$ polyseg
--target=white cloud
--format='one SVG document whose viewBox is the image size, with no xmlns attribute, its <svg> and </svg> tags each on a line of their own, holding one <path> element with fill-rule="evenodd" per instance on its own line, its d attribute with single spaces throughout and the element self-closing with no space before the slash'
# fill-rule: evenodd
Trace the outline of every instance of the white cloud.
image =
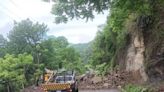
<svg viewBox="0 0 164 92">
<path fill-rule="evenodd" d="M 43 16 L 48 15 L 50 14 L 51 6 L 49 3 L 41 2 L 41 0 L 12 0 L 12 1 L 9 6 L 9 7 L 12 13 L 13 11 L 17 16 L 18 14 L 18 17 L 24 18 L 28 18 L 28 17 L 32 18 L 36 18 L 43 15 Z"/>
<path fill-rule="evenodd" d="M 61 36 L 65 36 L 68 40 L 69 42 L 74 43 L 84 43 L 93 40 L 97 31 L 97 26 L 101 24 L 105 23 L 107 12 L 105 12 L 105 15 L 96 15 L 95 19 L 86 23 L 86 21 L 84 20 L 74 20 L 70 21 L 66 24 L 61 24 L 57 25 L 53 23 L 54 19 L 54 15 L 51 15 L 50 13 L 52 5 L 51 3 L 46 3 L 41 1 L 43 0 L 0 0 L 1 1 L 0 6 L 0 20 L 1 18 L 0 27 L 0 34 L 2 34 L 6 35 L 11 29 L 13 20 L 19 21 L 24 19 L 29 18 L 33 21 L 43 22 L 48 25 L 48 26 L 50 30 L 48 33 L 50 35 Z"/>
<path fill-rule="evenodd" d="M 52 35 L 59 36 L 65 36 L 68 40 L 70 43 L 86 43 L 94 39 L 96 33 L 97 27 L 92 27 L 94 26 L 89 27 L 81 26 L 83 27 L 79 27 L 75 28 L 77 27 L 73 28 L 70 28 L 59 31 L 51 31 L 47 34 L 51 35 L 54 34 Z"/>
</svg>

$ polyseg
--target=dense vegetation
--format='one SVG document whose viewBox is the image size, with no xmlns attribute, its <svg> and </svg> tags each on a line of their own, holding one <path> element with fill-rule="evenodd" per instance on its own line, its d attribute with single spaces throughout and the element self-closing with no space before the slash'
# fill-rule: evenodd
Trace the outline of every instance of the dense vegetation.
<svg viewBox="0 0 164 92">
<path fill-rule="evenodd" d="M 74 47 L 76 51 L 79 52 L 81 58 L 83 63 L 86 64 L 87 64 L 91 61 L 89 61 L 90 56 L 92 53 L 91 42 L 87 43 L 77 44 L 74 44 L 72 45 L 73 49 Z"/>
<path fill-rule="evenodd" d="M 153 20 L 153 19 L 156 15 L 154 14 L 158 11 L 155 10 L 157 5 L 158 4 L 162 4 L 164 0 L 84 0 L 57 0 L 53 6 L 52 10 L 52 14 L 56 15 L 55 20 L 56 23 L 60 23 L 64 22 L 65 24 L 68 20 L 72 20 L 74 18 L 79 19 L 79 18 L 88 20 L 89 19 L 93 19 L 94 17 L 94 12 L 101 13 L 105 10 L 109 10 L 109 12 L 110 12 L 108 16 L 106 25 L 104 26 L 103 30 L 98 32 L 96 37 L 92 43 L 92 47 L 90 51 L 92 53 L 88 60 L 92 67 L 97 69 L 97 68 L 103 71 L 108 71 L 109 67 L 117 66 L 116 65 L 116 57 L 118 54 L 120 49 L 124 48 L 126 44 L 127 40 L 127 36 L 129 32 L 128 29 L 129 24 L 130 25 L 131 21 L 135 21 L 138 22 L 138 26 L 142 27 L 143 29 L 148 27 L 147 25 L 151 24 Z M 101 67 L 105 69 L 98 68 Z"/>
<path fill-rule="evenodd" d="M 103 30 L 98 31 L 94 41 L 91 42 L 86 49 L 82 51 L 83 47 L 71 47 L 66 38 L 62 37 L 54 37 L 52 36 L 48 37 L 45 33 L 49 30 L 45 24 L 34 23 L 28 19 L 20 22 L 15 22 L 13 28 L 10 32 L 7 39 L 0 35 L 0 73 L 0 92 L 6 92 L 12 90 L 12 92 L 17 92 L 24 87 L 35 83 L 38 78 L 42 73 L 44 68 L 55 69 L 59 68 L 64 67 L 68 69 L 75 69 L 79 72 L 84 72 L 84 66 L 83 62 L 87 63 L 86 68 L 92 68 L 98 71 L 99 74 L 104 74 L 110 69 L 116 66 L 116 57 L 119 52 L 119 50 L 125 46 L 127 40 L 126 39 L 128 33 L 128 29 L 129 21 L 138 21 L 138 20 L 146 17 L 150 18 L 154 18 L 156 12 L 154 9 L 157 3 L 163 4 L 163 0 L 58 0 L 55 2 L 52 9 L 52 14 L 56 15 L 55 22 L 60 23 L 64 22 L 65 24 L 69 20 L 75 18 L 79 19 L 80 18 L 88 20 L 94 18 L 94 12 L 101 13 L 105 10 L 109 10 L 109 15 L 107 19 L 107 23 L 104 26 Z M 147 27 L 147 24 L 152 21 L 147 21 L 142 20 L 146 24 L 141 27 Z M 82 49 L 78 52 L 73 48 Z"/>
<path fill-rule="evenodd" d="M 0 92 L 12 92 L 17 92 L 21 89 L 29 85 L 37 84 L 36 83 L 37 80 L 43 72 L 45 67 L 46 68 L 56 70 L 60 68 L 65 68 L 70 70 L 74 69 L 78 72 L 80 73 L 84 71 L 83 65 L 82 61 L 78 52 L 76 52 L 74 48 L 70 46 L 66 38 L 65 37 L 61 37 L 47 36 L 46 33 L 48 30 L 47 26 L 44 24 L 34 23 L 28 19 L 27 20 L 23 20 L 20 22 L 15 22 L 13 29 L 10 32 L 8 36 L 8 40 L 1 35 L 0 36 L 0 73 Z"/>
</svg>

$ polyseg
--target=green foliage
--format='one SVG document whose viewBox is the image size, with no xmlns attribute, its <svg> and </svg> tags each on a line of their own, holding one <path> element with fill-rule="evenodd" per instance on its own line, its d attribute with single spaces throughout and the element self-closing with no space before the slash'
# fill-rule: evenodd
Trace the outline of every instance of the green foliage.
<svg viewBox="0 0 164 92">
<path fill-rule="evenodd" d="M 70 47 L 68 47 L 63 51 L 62 55 L 63 53 L 62 58 L 64 59 L 63 62 L 64 67 L 69 70 L 69 69 L 76 70 L 79 72 L 82 72 L 84 68 L 83 66 L 82 59 L 81 61 L 79 53 L 76 52 L 74 48 Z"/>
<path fill-rule="evenodd" d="M 93 61 L 93 65 L 101 64 L 102 63 L 109 63 L 111 61 L 115 54 L 117 46 L 117 38 L 116 40 L 117 36 L 117 33 L 112 31 L 113 30 L 109 30 L 105 29 L 104 31 L 100 31 L 98 32 L 96 37 L 93 43 L 93 52 L 92 56 L 93 60 L 92 58 Z"/>
<path fill-rule="evenodd" d="M 104 11 L 105 10 L 110 9 L 110 14 L 108 17 L 107 23 L 104 28 L 103 31 L 99 31 L 94 41 L 93 41 L 91 53 L 92 54 L 88 61 L 90 61 L 94 67 L 95 69 L 97 64 L 101 66 L 101 67 L 97 66 L 97 69 L 101 71 L 102 67 L 105 66 L 104 64 L 106 64 L 111 65 L 107 67 L 115 66 L 115 62 L 116 54 L 118 53 L 119 49 L 125 46 L 126 40 L 125 38 L 127 33 L 127 29 L 125 25 L 130 16 L 134 14 L 138 16 L 147 15 L 152 15 L 153 13 L 153 8 L 156 3 L 156 1 L 152 0 L 85 0 L 87 1 L 81 0 L 57 0 L 53 6 L 52 10 L 52 14 L 56 15 L 56 23 L 60 23 L 64 22 L 65 23 L 70 19 L 76 18 L 79 19 L 79 18 L 86 19 L 88 20 L 89 18 L 93 19 L 94 17 L 93 12 L 95 11 L 99 13 Z"/>
<path fill-rule="evenodd" d="M 7 44 L 7 40 L 2 36 L 4 35 L 0 35 L 0 57 L 6 56 L 4 55 L 8 52 L 6 50 Z"/>
<path fill-rule="evenodd" d="M 89 63 L 89 59 L 91 55 L 92 51 L 91 42 L 87 43 L 79 44 L 73 44 L 72 47 L 76 49 L 75 50 L 79 53 L 83 63 L 88 64 Z"/>
<path fill-rule="evenodd" d="M 4 85 L 0 84 L 0 92 L 8 92 L 4 90 L 6 90 Z"/>
<path fill-rule="evenodd" d="M 39 77 L 42 73 L 45 67 L 53 70 L 57 70 L 60 66 L 69 70 L 71 69 L 75 70 L 80 73 L 84 72 L 85 71 L 83 66 L 84 66 L 80 57 L 79 53 L 75 51 L 75 49 L 71 47 L 70 46 L 66 38 L 64 37 L 49 37 L 45 38 L 47 30 L 48 30 L 46 25 L 37 23 L 34 23 L 28 19 L 22 21 L 18 23 L 15 22 L 13 29 L 14 30 L 11 30 L 8 36 L 8 42 L 1 34 L 0 37 L 0 58 L 0 64 L 0 92 L 7 92 L 7 89 L 12 90 L 14 91 L 12 92 L 17 92 L 25 86 L 34 85 Z M 10 54 L 5 54 L 8 53 Z"/>
<path fill-rule="evenodd" d="M 9 47 L 9 52 L 13 54 L 18 54 L 26 52 L 32 54 L 32 53 L 35 54 L 37 44 L 38 45 L 43 40 L 45 35 L 48 30 L 46 25 L 44 24 L 34 23 L 28 19 L 24 20 L 23 20 L 20 22 L 19 23 L 15 22 L 13 29 L 10 31 L 8 36 L 9 40 L 9 44 L 7 45 L 9 45 L 8 49 Z"/>
<path fill-rule="evenodd" d="M 69 20 L 73 19 L 74 18 L 79 19 L 79 18 L 88 20 L 89 18 L 92 19 L 94 18 L 94 14 L 92 13 L 95 11 L 99 13 L 104 11 L 102 10 L 107 10 L 109 7 L 110 0 L 84 0 L 86 1 L 82 0 L 58 0 L 56 1 L 55 2 L 53 6 L 52 11 L 51 13 L 55 15 L 56 15 L 55 22 L 56 23 L 60 23 L 64 22 L 65 23 Z"/>
<path fill-rule="evenodd" d="M 122 9 L 123 12 L 124 10 L 126 14 L 127 12 L 130 13 L 146 14 L 149 14 L 151 11 L 151 7 L 150 9 L 151 5 L 149 5 L 155 1 L 149 0 L 135 0 L 137 1 L 131 0 L 123 0 L 125 1 L 119 0 L 113 0 L 112 3 L 112 8 Z"/>
<path fill-rule="evenodd" d="M 52 14 L 56 15 L 55 21 L 56 23 L 60 23 L 64 22 L 65 23 L 69 20 L 73 19 L 74 18 L 79 19 L 79 18 L 88 20 L 89 19 L 93 19 L 94 17 L 93 11 L 94 12 L 100 13 L 106 10 L 110 9 L 111 15 L 116 18 L 118 18 L 115 24 L 121 24 L 116 26 L 122 26 L 122 25 L 121 21 L 122 23 L 126 17 L 127 18 L 128 15 L 132 13 L 135 13 L 143 15 L 148 15 L 152 13 L 153 5 L 154 5 L 156 1 L 152 0 L 117 0 L 82 0 L 56 0 L 54 4 L 52 10 Z M 117 14 L 119 15 L 116 15 Z"/>
<path fill-rule="evenodd" d="M 128 86 L 127 84 L 124 88 L 123 90 L 122 88 L 122 92 L 153 92 L 153 91 L 147 88 L 140 86 L 138 86 L 130 84 Z"/>
<path fill-rule="evenodd" d="M 57 70 L 59 68 L 65 68 L 69 70 L 73 69 L 74 70 L 79 71 L 77 72 L 82 72 L 84 71 L 84 67 L 81 66 L 83 66 L 82 59 L 81 61 L 80 56 L 78 52 L 76 52 L 74 48 L 70 47 L 66 38 L 64 37 L 49 37 L 48 39 L 43 41 L 41 44 L 42 50 L 41 49 L 42 56 L 41 54 L 42 63 L 44 63 L 47 69 L 48 68 L 53 70 Z"/>
<path fill-rule="evenodd" d="M 0 58 L 0 63 L 1 61 L 0 68 L 0 82 L 1 80 L 0 84 L 3 86 L 9 86 L 11 90 L 16 91 L 16 90 L 18 91 L 24 84 L 25 86 L 27 82 L 26 77 L 27 75 L 26 74 L 28 67 L 32 65 L 32 61 L 33 59 L 31 55 L 24 54 L 20 54 L 16 57 L 17 56 L 7 54 L 4 58 Z M 33 78 L 32 76 L 31 78 Z M 4 88 L 3 90 L 5 90 Z"/>
<path fill-rule="evenodd" d="M 76 18 L 78 19 L 80 18 L 88 20 L 89 18 L 93 19 L 94 17 L 93 12 L 95 11 L 99 13 L 104 11 L 110 9 L 110 13 L 107 20 L 107 24 L 104 26 L 103 31 L 99 31 L 95 39 L 92 44 L 91 56 L 88 61 L 90 61 L 92 65 L 96 68 L 96 65 L 104 66 L 104 63 L 109 65 L 111 65 L 107 67 L 111 67 L 115 66 L 115 63 L 116 55 L 121 48 L 125 46 L 127 33 L 126 23 L 128 19 L 129 19 L 131 15 L 143 16 L 144 15 L 152 15 L 154 11 L 153 11 L 154 6 L 157 2 L 153 0 L 84 0 L 57 0 L 53 6 L 52 10 L 52 14 L 56 15 L 55 21 L 56 23 L 60 23 L 64 22 L 65 23 L 70 19 Z M 104 69 L 100 67 L 99 66 L 98 70 Z"/>
<path fill-rule="evenodd" d="M 64 22 L 65 24 L 69 20 L 75 18 L 79 19 L 79 18 L 88 20 L 94 18 L 94 12 L 100 13 L 110 8 L 110 14 L 108 17 L 107 22 L 103 29 L 98 31 L 96 38 L 92 43 L 92 47 L 88 47 L 86 51 L 89 53 L 84 52 L 80 55 L 74 48 L 72 48 L 69 44 L 66 38 L 62 37 L 52 37 L 44 39 L 45 35 L 48 30 L 47 26 L 44 24 L 34 23 L 28 19 L 20 22 L 19 23 L 15 22 L 13 30 L 11 30 L 8 37 L 9 41 L 7 41 L 4 37 L 0 35 L 0 57 L 5 57 L 0 59 L 0 91 L 5 92 L 8 86 L 10 90 L 17 91 L 24 85 L 24 86 L 32 84 L 36 81 L 37 77 L 43 72 L 41 70 L 46 67 L 50 69 L 57 69 L 63 67 L 69 70 L 74 69 L 81 73 L 85 71 L 85 69 L 89 70 L 89 69 L 93 68 L 97 70 L 98 74 L 103 75 L 110 69 L 113 67 L 118 50 L 124 46 L 126 42 L 125 37 L 126 37 L 127 29 L 125 26 L 126 21 L 128 20 L 130 16 L 134 14 L 138 16 L 147 15 L 153 15 L 153 7 L 155 3 L 155 0 L 52 0 L 55 1 L 52 10 L 52 14 L 56 15 L 55 22 L 60 23 Z M 144 92 L 145 88 L 129 85 L 125 87 L 126 92 Z M 82 62 L 87 61 L 87 66 Z M 10 54 L 5 55 L 7 52 L 14 55 L 8 55 Z M 48 1 L 50 0 L 43 0 Z M 29 54 L 22 54 L 27 53 Z"/>
<path fill-rule="evenodd" d="M 108 65 L 108 69 L 110 69 L 115 66 L 116 55 L 117 55 L 119 50 L 124 47 L 126 42 L 127 30 L 126 26 L 125 26 L 132 14 L 133 15 L 139 16 L 146 15 L 152 15 L 153 13 L 153 7 L 152 3 L 156 3 L 154 1 L 150 0 L 112 0 L 110 4 L 110 13 L 108 17 L 107 22 L 103 29 L 98 32 L 96 37 L 93 42 L 92 49 L 93 52 L 91 58 L 90 58 L 93 66 L 96 68 L 97 64 L 98 65 L 102 66 L 97 68 L 98 71 L 103 71 L 105 66 L 104 63 Z M 133 20 L 137 20 L 135 19 L 133 18 Z M 135 18 L 137 18 L 136 16 Z M 102 67 L 104 68 L 101 68 Z"/>
<path fill-rule="evenodd" d="M 104 64 L 96 65 L 96 68 L 94 69 L 98 70 L 96 72 L 97 75 L 101 75 L 104 76 L 106 72 L 106 63 L 102 63 Z"/>
<path fill-rule="evenodd" d="M 60 57 L 56 54 L 58 53 L 60 48 L 59 49 L 60 45 L 61 44 L 56 44 L 60 42 L 56 41 L 56 40 L 55 36 L 54 38 L 50 38 L 46 40 L 41 43 L 42 50 L 41 51 L 42 55 L 41 53 L 42 64 L 43 62 L 47 68 L 52 69 L 57 69 L 58 67 L 58 60 L 59 58 L 57 57 Z"/>
<path fill-rule="evenodd" d="M 2 58 L 3 65 L 3 68 L 2 68 L 4 72 L 1 73 L 1 77 L 3 77 L 3 81 L 5 81 L 5 85 L 9 85 L 7 86 L 12 87 L 9 89 L 11 90 L 15 90 L 19 89 L 23 86 L 34 84 L 36 80 L 41 73 L 43 68 L 43 64 L 39 64 L 41 63 L 41 59 L 40 55 L 41 53 L 41 49 L 40 45 L 43 40 L 44 40 L 45 36 L 45 35 L 48 30 L 47 26 L 44 24 L 34 23 L 28 19 L 24 20 L 20 21 L 22 22 L 14 22 L 14 26 L 12 30 L 9 33 L 8 37 L 8 41 L 6 40 L 2 37 L 0 36 L 1 41 L 0 44 L 2 44 L 2 46 L 0 48 L 1 54 L 3 50 L 4 51 L 2 57 L 5 56 L 3 60 Z M 7 53 L 12 54 L 10 55 L 5 55 Z M 13 88 L 15 88 L 16 89 L 10 89 Z M 23 54 L 26 53 L 28 54 Z M 26 55 L 29 54 L 31 55 Z M 1 49 L 2 47 L 2 51 Z"/>
</svg>

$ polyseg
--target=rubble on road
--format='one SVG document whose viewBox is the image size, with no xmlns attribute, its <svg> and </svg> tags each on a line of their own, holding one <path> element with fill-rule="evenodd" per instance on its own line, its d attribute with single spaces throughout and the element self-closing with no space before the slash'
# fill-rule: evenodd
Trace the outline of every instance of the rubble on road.
<svg viewBox="0 0 164 92">
<path fill-rule="evenodd" d="M 109 73 L 105 76 L 104 77 L 96 76 L 96 75 L 92 77 L 89 77 L 85 76 L 85 80 L 80 81 L 79 84 L 79 88 L 82 89 L 107 89 L 112 88 L 116 88 L 120 87 L 119 88 L 123 86 L 129 82 L 132 82 L 133 80 L 130 74 L 130 73 L 124 71 L 120 71 L 117 70 L 113 71 Z"/>
<path fill-rule="evenodd" d="M 99 83 L 103 81 L 101 77 L 97 76 L 96 76 L 92 78 L 91 81 L 94 85 L 95 84 Z"/>
</svg>

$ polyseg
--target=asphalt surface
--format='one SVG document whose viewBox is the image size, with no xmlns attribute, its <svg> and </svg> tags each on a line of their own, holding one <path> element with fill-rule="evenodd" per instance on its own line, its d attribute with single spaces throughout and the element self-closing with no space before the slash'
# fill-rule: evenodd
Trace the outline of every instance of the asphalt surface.
<svg viewBox="0 0 164 92">
<path fill-rule="evenodd" d="M 79 90 L 79 92 L 121 92 L 118 90 L 114 89 L 111 89 L 107 90 Z"/>
</svg>

